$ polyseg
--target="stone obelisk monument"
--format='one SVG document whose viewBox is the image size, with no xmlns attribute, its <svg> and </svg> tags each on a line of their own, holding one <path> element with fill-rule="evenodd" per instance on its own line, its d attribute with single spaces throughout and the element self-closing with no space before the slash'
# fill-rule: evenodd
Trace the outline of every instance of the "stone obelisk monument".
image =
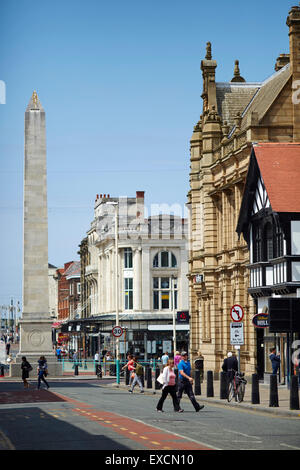
<svg viewBox="0 0 300 470">
<path fill-rule="evenodd" d="M 11 365 L 11 376 L 21 376 L 20 361 L 24 355 L 34 368 L 41 354 L 46 357 L 50 376 L 61 375 L 61 364 L 57 362 L 52 346 L 52 321 L 49 312 L 48 261 L 48 224 L 47 201 L 47 174 L 45 113 L 36 92 L 34 91 L 25 113 L 25 152 L 24 175 L 24 197 L 23 208 L 24 212 L 23 235 L 24 239 L 23 252 L 23 305 L 22 316 L 20 320 L 20 349 L 16 359 L 16 363 Z"/>
</svg>

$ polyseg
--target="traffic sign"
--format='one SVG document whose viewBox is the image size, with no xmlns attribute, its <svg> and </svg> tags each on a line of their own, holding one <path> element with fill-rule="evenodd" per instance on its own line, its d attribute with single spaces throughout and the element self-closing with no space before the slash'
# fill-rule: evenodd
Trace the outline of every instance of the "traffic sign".
<svg viewBox="0 0 300 470">
<path fill-rule="evenodd" d="M 233 345 L 243 345 L 244 343 L 244 324 L 241 322 L 238 323 L 236 322 L 230 324 L 230 344 Z"/>
<path fill-rule="evenodd" d="M 236 304 L 231 307 L 230 315 L 233 321 L 236 322 L 241 322 L 244 316 L 244 311 L 242 307 L 240 305 Z"/>
<path fill-rule="evenodd" d="M 113 326 L 112 332 L 113 336 L 117 337 L 121 337 L 123 334 L 123 329 L 119 326 L 115 326 L 114 328 Z"/>
</svg>

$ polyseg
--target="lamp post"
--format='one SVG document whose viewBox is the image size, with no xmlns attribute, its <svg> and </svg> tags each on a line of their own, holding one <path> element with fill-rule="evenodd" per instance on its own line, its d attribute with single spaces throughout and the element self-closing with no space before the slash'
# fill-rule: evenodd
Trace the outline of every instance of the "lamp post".
<svg viewBox="0 0 300 470">
<path fill-rule="evenodd" d="M 119 202 L 106 202 L 107 205 L 111 205 L 114 207 L 115 217 L 115 298 L 116 320 L 116 326 L 119 326 L 119 285 L 118 252 L 118 214 Z M 116 337 L 116 371 L 117 383 L 120 384 L 120 350 L 119 337 Z"/>
<path fill-rule="evenodd" d="M 176 278 L 173 274 L 171 277 L 171 285 L 172 301 L 173 319 L 173 352 L 174 356 L 173 356 L 175 359 L 176 347 L 176 327 L 175 308 L 175 297 L 174 286 L 174 282 Z"/>
</svg>

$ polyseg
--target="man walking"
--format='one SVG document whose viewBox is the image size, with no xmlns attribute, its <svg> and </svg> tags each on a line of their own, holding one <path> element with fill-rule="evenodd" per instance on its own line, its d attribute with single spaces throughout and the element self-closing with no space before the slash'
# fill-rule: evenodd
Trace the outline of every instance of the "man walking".
<svg viewBox="0 0 300 470">
<path fill-rule="evenodd" d="M 197 413 L 204 408 L 204 405 L 200 405 L 196 400 L 194 394 L 192 386 L 193 382 L 193 378 L 191 376 L 191 365 L 188 359 L 188 354 L 184 350 L 181 354 L 181 360 L 178 365 L 178 391 L 177 396 L 179 403 L 181 399 L 184 391 L 187 394 Z"/>
</svg>

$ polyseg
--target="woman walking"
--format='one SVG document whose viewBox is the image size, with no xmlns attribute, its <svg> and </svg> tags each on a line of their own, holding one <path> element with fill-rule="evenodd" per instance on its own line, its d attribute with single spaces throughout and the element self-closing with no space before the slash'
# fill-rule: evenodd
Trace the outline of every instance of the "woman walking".
<svg viewBox="0 0 300 470">
<path fill-rule="evenodd" d="M 179 412 L 185 411 L 181 409 L 177 398 L 176 391 L 176 377 L 174 369 L 174 360 L 169 358 L 167 366 L 163 369 L 163 380 L 162 395 L 157 405 L 157 412 L 163 412 L 163 404 L 169 392 L 172 398 L 173 402 L 174 411 Z"/>
<path fill-rule="evenodd" d="M 38 365 L 37 369 L 38 375 L 38 389 L 40 389 L 41 381 L 43 381 L 48 389 L 49 389 L 49 385 L 47 381 L 45 380 L 45 376 L 47 376 L 48 372 L 47 368 L 47 364 L 46 360 L 44 356 L 41 356 L 39 360 L 38 361 Z"/>
<path fill-rule="evenodd" d="M 29 372 L 32 371 L 32 367 L 28 361 L 27 360 L 25 356 L 23 356 L 22 359 L 21 365 L 22 375 L 22 379 L 24 384 L 24 388 L 29 388 L 29 384 L 28 384 L 27 380 L 29 377 Z"/>
</svg>

